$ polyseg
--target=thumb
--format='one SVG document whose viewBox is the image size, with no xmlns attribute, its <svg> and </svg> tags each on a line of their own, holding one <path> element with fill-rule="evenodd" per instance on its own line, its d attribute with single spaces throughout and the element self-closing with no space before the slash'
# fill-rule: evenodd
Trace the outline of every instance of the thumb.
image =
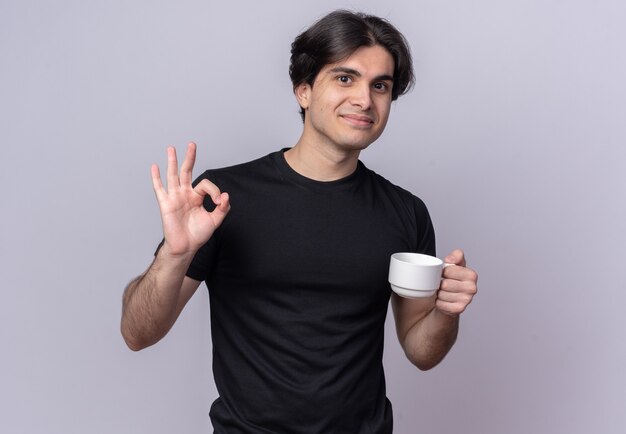
<svg viewBox="0 0 626 434">
<path fill-rule="evenodd" d="M 454 249 L 449 255 L 445 257 L 444 262 L 447 263 L 465 267 L 466 263 L 464 252 L 460 249 Z"/>
<path fill-rule="evenodd" d="M 228 193 L 224 192 L 212 198 L 216 206 L 210 214 L 216 226 L 216 227 L 220 225 L 230 210 L 231 207 Z"/>
</svg>

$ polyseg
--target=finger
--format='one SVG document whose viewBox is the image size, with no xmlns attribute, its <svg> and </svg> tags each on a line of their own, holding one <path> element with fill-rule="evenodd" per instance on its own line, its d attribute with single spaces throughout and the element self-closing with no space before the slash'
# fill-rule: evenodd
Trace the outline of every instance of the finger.
<svg viewBox="0 0 626 434">
<path fill-rule="evenodd" d="M 473 294 L 469 292 L 461 291 L 457 292 L 449 291 L 441 289 L 437 293 L 437 298 L 444 301 L 452 303 L 460 303 L 469 304 L 473 298 Z"/>
<path fill-rule="evenodd" d="M 217 186 L 207 179 L 204 179 L 195 186 L 194 191 L 198 194 L 202 196 L 209 195 L 212 199 L 215 204 L 219 205 L 220 198 L 221 192 Z"/>
<path fill-rule="evenodd" d="M 454 249 L 444 260 L 444 262 L 456 265 L 463 267 L 466 265 L 466 261 L 464 253 L 461 249 Z"/>
<path fill-rule="evenodd" d="M 448 302 L 437 298 L 436 304 L 436 308 L 441 312 L 447 314 L 451 316 L 455 316 L 459 315 L 465 311 L 467 304 L 460 303 L 454 302 Z"/>
<path fill-rule="evenodd" d="M 460 293 L 467 294 L 471 296 L 475 295 L 477 292 L 477 286 L 475 281 L 468 280 L 442 279 L 440 286 L 440 291 L 451 293 L 460 294 Z"/>
<path fill-rule="evenodd" d="M 158 165 L 154 164 L 151 167 L 151 172 L 153 188 L 159 201 L 166 193 L 163 187 L 161 179 L 160 172 Z"/>
<path fill-rule="evenodd" d="M 204 196 L 209 195 L 216 206 L 213 210 L 209 213 L 216 227 L 220 225 L 230 210 L 230 202 L 228 193 L 221 193 L 218 187 L 207 179 L 204 179 L 198 183 L 194 189 L 197 194 Z"/>
<path fill-rule="evenodd" d="M 192 142 L 189 142 L 185 158 L 181 166 L 180 175 L 180 185 L 185 186 L 191 186 L 192 180 L 192 173 L 196 158 L 196 144 Z"/>
<path fill-rule="evenodd" d="M 217 201 L 214 200 L 217 206 L 211 213 L 212 218 L 216 227 L 220 225 L 223 221 L 230 210 L 230 204 L 229 197 L 228 193 L 222 193 L 217 199 Z"/>
<path fill-rule="evenodd" d="M 167 149 L 168 162 L 167 173 L 167 184 L 168 190 L 180 186 L 178 174 L 178 164 L 177 159 L 176 150 L 173 146 L 169 146 Z"/>
<path fill-rule="evenodd" d="M 442 272 L 442 277 L 445 279 L 450 279 L 460 281 L 470 281 L 476 283 L 478 279 L 478 275 L 473 269 L 465 267 L 452 265 L 444 268 Z"/>
<path fill-rule="evenodd" d="M 473 294 L 465 292 L 451 292 L 441 289 L 437 293 L 437 302 L 447 303 L 452 305 L 462 306 L 463 309 L 471 303 L 473 299 Z"/>
</svg>

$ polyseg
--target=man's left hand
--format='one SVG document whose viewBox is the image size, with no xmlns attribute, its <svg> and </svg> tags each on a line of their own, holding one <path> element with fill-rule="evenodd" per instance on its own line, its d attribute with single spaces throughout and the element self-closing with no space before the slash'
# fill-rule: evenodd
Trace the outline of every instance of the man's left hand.
<svg viewBox="0 0 626 434">
<path fill-rule="evenodd" d="M 478 274 L 473 270 L 466 267 L 466 260 L 463 250 L 456 249 L 444 259 L 445 263 L 450 265 L 445 266 L 442 276 L 443 277 L 437 294 L 436 307 L 441 312 L 451 316 L 458 316 L 464 311 L 471 302 L 474 296 L 477 292 L 477 284 Z"/>
</svg>

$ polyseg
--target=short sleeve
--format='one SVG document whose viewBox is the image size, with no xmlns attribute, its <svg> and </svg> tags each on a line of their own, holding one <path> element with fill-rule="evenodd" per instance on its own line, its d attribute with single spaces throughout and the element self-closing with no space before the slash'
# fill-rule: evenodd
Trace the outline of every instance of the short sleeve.
<svg viewBox="0 0 626 434">
<path fill-rule="evenodd" d="M 426 254 L 433 256 L 436 256 L 436 248 L 435 231 L 427 207 L 421 199 L 414 197 L 414 206 L 416 219 L 417 239 L 417 247 L 416 252 Z"/>
</svg>

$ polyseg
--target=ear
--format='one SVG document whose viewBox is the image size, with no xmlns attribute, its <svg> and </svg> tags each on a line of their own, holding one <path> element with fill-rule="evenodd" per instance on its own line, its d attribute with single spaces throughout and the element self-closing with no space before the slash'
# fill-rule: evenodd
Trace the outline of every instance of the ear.
<svg viewBox="0 0 626 434">
<path fill-rule="evenodd" d="M 311 87 L 308 83 L 303 83 L 294 88 L 294 93 L 299 104 L 304 110 L 308 109 L 310 103 Z"/>
</svg>

